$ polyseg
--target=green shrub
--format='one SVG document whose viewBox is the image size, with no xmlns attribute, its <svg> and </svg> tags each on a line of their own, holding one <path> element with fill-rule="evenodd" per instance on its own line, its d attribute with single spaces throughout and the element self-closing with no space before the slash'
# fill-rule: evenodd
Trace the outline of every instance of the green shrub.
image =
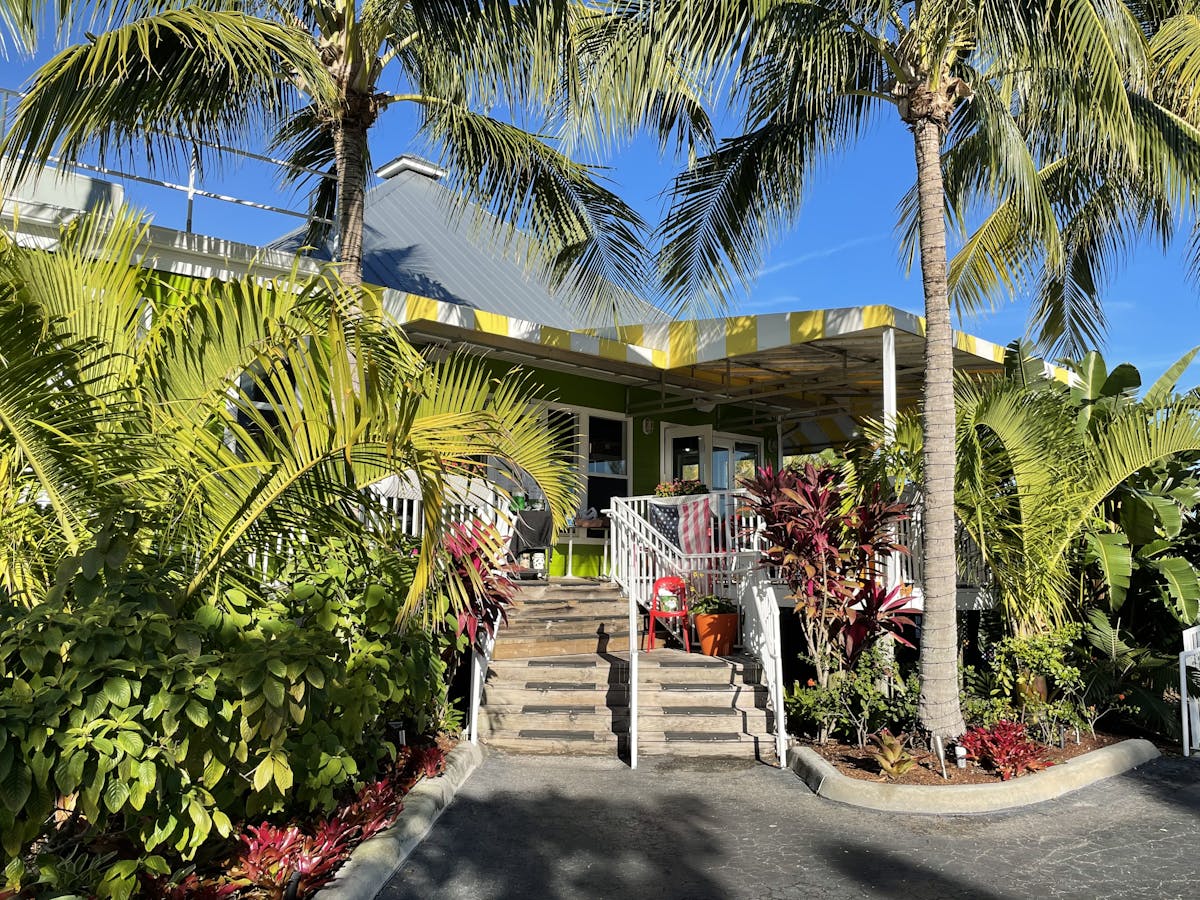
<svg viewBox="0 0 1200 900">
<path fill-rule="evenodd" d="M 1080 644 L 1083 629 L 1076 623 L 1034 634 L 1004 637 L 985 649 L 986 667 L 964 669 L 963 708 L 968 722 L 989 726 L 1005 720 L 1014 720 L 1037 730 L 1045 742 L 1056 740 L 1060 728 L 1084 726 L 1088 724 L 1085 682 L 1080 666 L 1082 660 Z"/>
<path fill-rule="evenodd" d="M 871 733 L 887 728 L 896 733 L 910 731 L 916 726 L 919 689 L 915 674 L 904 679 L 897 673 L 895 662 L 885 658 L 875 646 L 861 653 L 854 668 L 833 674 L 827 687 L 822 687 L 813 679 L 805 687 L 796 682 L 784 698 L 792 733 L 809 735 L 820 741 L 833 738 L 862 747 Z"/>
<path fill-rule="evenodd" d="M 0 828 L 6 855 L 22 855 L 39 835 L 56 806 L 71 809 L 85 821 L 125 835 L 148 853 L 191 858 L 211 835 L 227 836 L 237 820 L 278 812 L 330 808 L 336 794 L 373 773 L 377 764 L 395 753 L 387 722 L 399 718 L 422 728 L 446 716 L 445 661 L 459 643 L 450 632 L 435 636 L 420 628 L 397 632 L 395 625 L 413 563 L 407 551 L 356 551 L 336 541 L 310 548 L 281 570 L 277 591 L 265 604 L 232 589 L 189 613 L 178 613 L 152 591 L 156 581 L 143 562 L 127 563 L 128 540 L 121 551 L 97 562 L 86 554 L 59 571 L 66 587 L 30 610 L 8 608 L 0 613 Z M 161 857 L 150 857 L 148 868 L 161 868 Z"/>
</svg>

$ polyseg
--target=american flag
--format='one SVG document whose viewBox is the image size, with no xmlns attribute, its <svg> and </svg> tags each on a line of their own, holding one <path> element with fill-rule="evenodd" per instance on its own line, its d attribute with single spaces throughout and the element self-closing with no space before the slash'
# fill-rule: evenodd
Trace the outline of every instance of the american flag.
<svg viewBox="0 0 1200 900">
<path fill-rule="evenodd" d="M 679 522 L 678 526 L 679 546 L 684 554 L 696 554 L 712 552 L 711 534 L 710 497 L 700 496 L 683 502 L 679 506 Z"/>
</svg>

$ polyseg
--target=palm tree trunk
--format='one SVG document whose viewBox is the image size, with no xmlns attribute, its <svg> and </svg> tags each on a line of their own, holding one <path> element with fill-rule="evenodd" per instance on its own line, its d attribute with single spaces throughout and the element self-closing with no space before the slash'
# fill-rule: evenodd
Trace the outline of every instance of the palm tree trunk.
<svg viewBox="0 0 1200 900">
<path fill-rule="evenodd" d="M 356 116 L 342 119 L 334 124 L 335 153 L 337 173 L 337 195 L 340 275 L 345 284 L 360 285 L 363 281 L 363 229 L 366 183 L 367 126 L 359 122 Z"/>
<path fill-rule="evenodd" d="M 953 386 L 953 338 L 948 294 L 943 179 L 940 156 L 943 129 L 934 118 L 920 118 L 912 123 L 918 181 L 920 258 L 925 301 L 926 336 L 923 422 L 924 432 L 924 613 L 921 637 L 919 718 L 925 730 L 952 739 L 966 731 L 959 700 L 956 610 L 956 566 L 954 508 L 955 450 L 955 412 Z"/>
</svg>

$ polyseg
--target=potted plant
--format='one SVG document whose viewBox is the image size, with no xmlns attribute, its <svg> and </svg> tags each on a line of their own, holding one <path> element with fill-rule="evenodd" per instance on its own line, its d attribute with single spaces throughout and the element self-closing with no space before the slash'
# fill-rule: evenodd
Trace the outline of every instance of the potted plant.
<svg viewBox="0 0 1200 900">
<path fill-rule="evenodd" d="M 708 493 L 708 488 L 704 483 L 697 480 L 691 480 L 676 478 L 672 480 L 661 482 L 655 486 L 654 496 L 658 498 L 691 496 Z"/>
<path fill-rule="evenodd" d="M 738 630 L 738 606 L 733 602 L 708 593 L 697 596 L 689 601 L 689 610 L 703 654 L 711 656 L 728 656 L 732 651 L 733 642 Z"/>
</svg>

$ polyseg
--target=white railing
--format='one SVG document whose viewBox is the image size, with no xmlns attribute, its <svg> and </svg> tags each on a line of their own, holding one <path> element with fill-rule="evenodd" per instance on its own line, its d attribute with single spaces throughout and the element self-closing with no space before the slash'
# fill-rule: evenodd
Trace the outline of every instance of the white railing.
<svg viewBox="0 0 1200 900">
<path fill-rule="evenodd" d="M 637 767 L 638 717 L 638 669 L 640 606 L 648 602 L 655 579 L 667 575 L 704 579 L 710 593 L 738 602 L 746 613 L 747 626 L 753 637 L 747 646 L 761 661 L 774 707 L 779 764 L 783 765 L 786 749 L 785 714 L 782 703 L 782 661 L 778 606 L 760 564 L 762 557 L 758 519 L 744 508 L 746 494 L 737 490 L 708 494 L 712 519 L 710 550 L 688 554 L 650 524 L 650 507 L 658 498 L 647 496 L 613 499 L 608 513 L 611 523 L 612 557 L 611 576 L 628 597 L 630 648 L 629 687 L 629 738 L 631 767 Z M 745 594 L 748 581 L 755 596 L 748 600 Z M 746 578 L 756 572 L 762 577 Z"/>
<path fill-rule="evenodd" d="M 472 647 L 471 662 L 471 682 L 469 703 L 470 707 L 469 718 L 469 743 L 478 744 L 478 723 L 483 691 L 486 684 L 486 679 L 494 649 L 501 616 L 497 612 L 492 621 L 491 631 L 485 631 L 480 642 Z"/>
<path fill-rule="evenodd" d="M 772 581 L 767 569 L 759 565 L 752 568 L 740 581 L 740 602 L 744 615 L 742 634 L 743 648 L 758 659 L 762 667 L 762 678 L 768 690 L 769 704 L 774 716 L 775 749 L 779 766 L 786 766 L 787 744 L 785 694 L 779 598 L 780 592 L 787 594 L 786 587 Z"/>
<path fill-rule="evenodd" d="M 913 585 L 919 590 L 923 582 L 924 568 L 922 506 L 913 503 L 909 510 L 908 517 L 896 524 L 896 542 L 910 550 L 908 554 L 896 554 L 895 563 L 899 570 L 896 583 Z M 992 582 L 982 552 L 960 521 L 955 520 L 955 534 L 957 569 L 957 583 L 959 587 L 984 588 Z"/>
<path fill-rule="evenodd" d="M 1188 756 L 1194 751 L 1200 750 L 1200 697 L 1190 690 L 1191 672 L 1200 668 L 1200 625 L 1183 630 L 1183 650 L 1179 655 L 1180 692 L 1183 756 Z"/>
</svg>

